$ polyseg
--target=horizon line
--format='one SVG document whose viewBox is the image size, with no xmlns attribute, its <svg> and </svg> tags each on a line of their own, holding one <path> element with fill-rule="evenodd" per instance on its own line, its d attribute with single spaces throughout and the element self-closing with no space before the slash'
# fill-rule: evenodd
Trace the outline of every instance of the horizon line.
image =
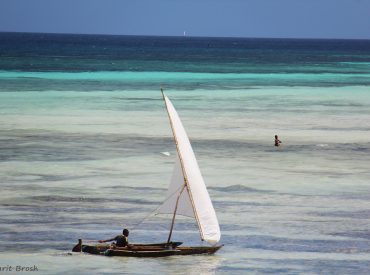
<svg viewBox="0 0 370 275">
<path fill-rule="evenodd" d="M 180 35 L 166 35 L 144 34 L 118 34 L 96 33 L 81 33 L 59 32 L 45 32 L 23 31 L 6 31 L 0 30 L 0 33 L 7 33 L 30 34 L 43 34 L 66 35 L 75 35 L 98 36 L 123 36 L 146 37 L 168 37 L 188 39 L 189 38 L 213 38 L 240 39 L 273 39 L 296 40 L 353 40 L 370 41 L 370 38 L 328 38 L 306 37 L 254 37 L 232 36 L 208 36 L 188 35 L 184 36 L 179 34 Z"/>
</svg>

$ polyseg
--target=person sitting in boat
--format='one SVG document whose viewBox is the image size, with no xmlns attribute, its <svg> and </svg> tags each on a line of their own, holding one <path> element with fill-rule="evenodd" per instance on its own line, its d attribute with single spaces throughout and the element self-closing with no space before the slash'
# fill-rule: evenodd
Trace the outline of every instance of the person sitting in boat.
<svg viewBox="0 0 370 275">
<path fill-rule="evenodd" d="M 118 247 L 124 247 L 129 246 L 128 239 L 129 233 L 128 229 L 123 229 L 122 235 L 118 235 L 115 237 L 111 239 L 105 240 L 99 240 L 99 243 L 114 241 L 117 242 L 114 244 Z"/>
</svg>

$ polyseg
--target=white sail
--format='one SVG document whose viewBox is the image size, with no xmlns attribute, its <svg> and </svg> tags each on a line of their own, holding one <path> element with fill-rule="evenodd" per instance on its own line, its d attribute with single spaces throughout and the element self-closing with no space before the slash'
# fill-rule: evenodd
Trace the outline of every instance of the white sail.
<svg viewBox="0 0 370 275">
<path fill-rule="evenodd" d="M 179 158 L 177 156 L 175 165 L 174 167 L 170 185 L 166 195 L 166 198 L 164 202 L 157 211 L 157 213 L 169 214 L 173 214 L 175 210 L 176 204 L 177 199 L 185 183 Z M 179 200 L 178 207 L 175 214 L 191 217 L 195 217 L 193 209 L 187 189 L 185 188 L 182 193 Z"/>
<path fill-rule="evenodd" d="M 158 213 L 173 213 L 174 211 L 178 195 L 181 191 L 185 183 L 185 188 L 180 197 L 176 214 L 188 216 L 195 216 L 202 239 L 212 244 L 216 244 L 220 239 L 220 230 L 216 214 L 207 190 L 197 162 L 189 140 L 181 121 L 174 107 L 168 97 L 164 96 L 166 105 L 177 147 L 178 155 L 178 159 L 176 162 L 174 171 L 169 190 L 167 194 L 168 196 Z M 191 208 L 192 213 L 189 212 Z"/>
</svg>

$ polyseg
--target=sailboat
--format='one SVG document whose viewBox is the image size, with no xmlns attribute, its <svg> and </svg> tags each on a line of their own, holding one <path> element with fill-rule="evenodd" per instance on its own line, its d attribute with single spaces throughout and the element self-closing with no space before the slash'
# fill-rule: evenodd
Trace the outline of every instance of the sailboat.
<svg viewBox="0 0 370 275">
<path fill-rule="evenodd" d="M 168 191 L 164 202 L 159 208 L 157 214 L 172 214 L 172 219 L 169 234 L 166 242 L 162 243 L 144 244 L 132 244 L 128 247 L 121 248 L 107 245 L 82 245 L 82 240 L 79 240 L 82 253 L 83 252 L 94 254 L 99 254 L 107 256 L 150 257 L 160 257 L 176 255 L 209 254 L 213 254 L 223 246 L 218 244 L 221 236 L 218 220 L 211 200 L 202 176 L 194 153 L 188 137 L 175 108 L 170 100 L 161 89 L 168 115 L 176 147 L 177 154 L 172 176 Z M 177 214 L 194 218 L 198 227 L 201 240 L 206 242 L 212 246 L 181 246 L 183 242 L 172 242 L 171 239 Z"/>
</svg>

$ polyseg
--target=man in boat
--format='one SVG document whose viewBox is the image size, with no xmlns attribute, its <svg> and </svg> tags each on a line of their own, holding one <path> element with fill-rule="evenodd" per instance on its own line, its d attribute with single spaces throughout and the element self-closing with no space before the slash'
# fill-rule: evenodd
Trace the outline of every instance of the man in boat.
<svg viewBox="0 0 370 275">
<path fill-rule="evenodd" d="M 99 243 L 114 241 L 117 242 L 114 244 L 118 247 L 124 247 L 129 246 L 128 239 L 129 233 L 128 229 L 123 229 L 123 231 L 121 235 L 117 235 L 117 236 L 111 239 L 105 240 L 99 240 Z"/>
</svg>

